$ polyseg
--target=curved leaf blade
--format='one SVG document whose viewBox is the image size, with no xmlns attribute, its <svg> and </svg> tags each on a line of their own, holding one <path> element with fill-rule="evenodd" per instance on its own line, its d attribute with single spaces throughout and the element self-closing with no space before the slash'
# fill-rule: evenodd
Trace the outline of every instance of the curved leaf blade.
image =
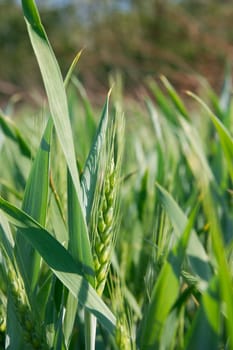
<svg viewBox="0 0 233 350">
<path fill-rule="evenodd" d="M 218 133 L 222 148 L 226 158 L 229 172 L 232 180 L 233 178 L 233 139 L 229 132 L 224 125 L 214 114 L 210 109 L 199 97 L 194 94 L 189 92 L 188 94 L 191 96 L 202 105 L 208 114 L 208 115 L 215 127 Z"/>
<path fill-rule="evenodd" d="M 82 202 L 82 196 L 77 167 L 71 126 L 69 116 L 68 106 L 64 83 L 56 58 L 52 49 L 40 20 L 39 14 L 34 1 L 32 0 L 22 0 L 23 8 L 28 31 L 33 48 L 39 65 L 45 88 L 51 113 L 58 138 L 62 148 L 77 196 L 77 210 L 76 214 L 79 221 L 80 234 L 87 243 L 86 246 L 88 250 L 87 257 L 91 257 L 91 251 L 84 209 Z M 91 259 L 89 259 L 84 263 L 91 269 L 93 265 Z"/>
<path fill-rule="evenodd" d="M 83 201 L 85 209 L 87 223 L 89 220 L 91 211 L 94 197 L 94 193 L 97 179 L 98 167 L 98 161 L 100 157 L 102 146 L 105 141 L 108 121 L 109 115 L 108 109 L 109 103 L 109 99 L 111 90 L 108 95 L 103 109 L 101 118 L 95 137 L 94 141 L 85 164 L 84 171 L 81 178 L 81 185 L 82 189 Z"/>
<path fill-rule="evenodd" d="M 52 119 L 49 119 L 40 144 L 39 148 L 32 166 L 30 174 L 26 184 L 22 206 L 22 210 L 31 216 L 42 225 L 45 224 L 47 209 L 48 190 L 49 182 L 49 166 L 50 148 L 51 136 L 53 124 Z M 40 271 L 40 257 L 30 244 L 17 232 L 16 236 L 15 253 L 17 258 L 17 262 L 25 282 L 26 287 L 30 292 L 34 291 Z"/>
<path fill-rule="evenodd" d="M 198 206 L 196 206 L 193 210 L 187 222 L 183 232 L 177 241 L 174 247 L 170 251 L 167 259 L 161 270 L 152 292 L 151 301 L 143 321 L 141 340 L 141 349 L 150 350 L 158 348 L 161 342 L 162 333 L 165 325 L 165 322 L 178 296 L 180 285 L 179 280 L 181 273 L 181 267 L 185 256 L 186 250 L 190 237 L 195 217 L 196 217 Z"/>
<path fill-rule="evenodd" d="M 192 324 L 191 328 L 187 336 L 185 349 L 189 350 L 193 350 L 197 349 L 202 350 L 217 350 L 219 347 L 218 341 L 220 330 L 220 309 L 221 303 L 219 293 L 219 280 L 214 276 L 209 285 L 208 288 L 202 296 L 200 308 L 198 310 L 195 319 Z"/>
<path fill-rule="evenodd" d="M 194 230 L 192 231 L 188 247 L 187 248 L 187 253 L 191 267 L 193 270 L 199 277 L 202 281 L 207 282 L 210 278 L 212 274 L 211 269 L 209 262 L 209 259 L 205 251 L 203 246 Z M 159 192 L 160 198 L 171 221 L 173 225 L 176 236 L 179 238 L 185 228 L 187 224 L 187 218 L 178 205 L 172 197 L 164 188 L 157 184 L 156 185 Z"/>
<path fill-rule="evenodd" d="M 112 334 L 114 333 L 115 325 L 115 317 L 109 309 L 100 298 L 92 287 L 82 275 L 83 267 L 75 261 L 66 249 L 57 241 L 53 238 L 51 234 L 32 218 L 22 211 L 0 197 L 0 207 L 7 215 L 9 219 L 16 227 L 20 228 L 20 232 L 33 246 L 39 253 L 57 277 L 69 290 L 78 299 L 79 303 L 95 316 L 96 316 L 99 322 Z"/>
</svg>

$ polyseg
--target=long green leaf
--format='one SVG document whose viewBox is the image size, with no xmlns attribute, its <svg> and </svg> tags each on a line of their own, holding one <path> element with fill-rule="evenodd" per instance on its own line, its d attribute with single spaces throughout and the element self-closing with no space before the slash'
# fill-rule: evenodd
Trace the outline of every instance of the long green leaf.
<svg viewBox="0 0 233 350">
<path fill-rule="evenodd" d="M 82 235 L 79 218 L 76 214 L 78 211 L 78 200 L 76 192 L 74 187 L 73 182 L 68 169 L 67 170 L 67 175 L 68 215 L 69 237 L 69 244 L 68 248 L 71 253 L 72 257 L 76 260 L 80 261 L 85 264 L 85 261 L 92 261 L 92 256 L 90 255 L 89 242 L 86 238 L 88 237 Z M 67 299 L 65 315 L 64 322 L 64 337 L 67 348 L 70 342 L 78 303 L 76 298 L 69 292 Z M 68 83 L 71 78 L 74 68 L 81 54 L 81 51 L 75 58 L 68 72 L 64 83 L 67 88 Z M 90 283 L 93 285 L 94 281 L 93 277 L 89 275 L 87 277 Z M 85 213 L 86 217 L 87 215 L 86 211 Z M 86 321 L 85 326 L 86 328 Z M 87 338 L 86 341 L 87 344 Z"/>
<path fill-rule="evenodd" d="M 76 316 L 77 310 L 78 301 L 71 292 L 69 292 L 66 303 L 65 308 L 65 315 L 63 323 L 63 327 L 64 340 L 67 347 L 68 349 L 72 336 L 73 328 Z"/>
<path fill-rule="evenodd" d="M 224 243 L 217 211 L 215 201 L 210 190 L 210 188 L 206 188 L 206 192 L 203 198 L 203 203 L 204 209 L 206 213 L 208 221 L 211 223 L 210 228 L 210 233 L 213 249 L 215 256 L 217 264 L 217 270 L 219 280 L 220 290 L 222 301 L 225 306 L 226 320 L 225 320 L 228 333 L 229 341 L 229 349 L 233 349 L 233 336 L 232 332 L 233 326 L 233 300 L 232 279 L 232 275 L 230 267 L 227 258 Z"/>
<path fill-rule="evenodd" d="M 203 106 L 214 125 L 218 133 L 227 162 L 228 167 L 231 178 L 233 181 L 233 139 L 229 132 L 223 124 L 213 113 L 205 103 L 197 96 L 195 94 L 189 93 L 190 97 L 191 96 Z"/>
<path fill-rule="evenodd" d="M 19 350 L 23 349 L 25 343 L 24 343 L 22 335 L 22 331 L 21 333 L 19 328 L 17 332 L 16 331 L 16 326 L 19 327 L 17 316 L 15 312 L 14 302 L 12 297 L 10 293 L 9 293 L 7 301 L 7 317 L 10 321 L 7 322 L 6 336 L 8 340 L 8 344 L 7 349 L 10 350 Z"/>
<path fill-rule="evenodd" d="M 68 197 L 68 216 L 69 238 L 69 243 L 68 247 L 71 254 L 74 259 L 79 261 L 85 265 L 87 261 L 92 267 L 93 265 L 92 256 L 89 245 L 89 241 L 86 235 L 83 235 L 82 227 L 82 223 L 80 220 L 80 216 L 78 215 L 79 211 L 79 204 L 76 191 L 75 190 L 72 178 L 68 169 L 67 179 L 68 189 L 67 193 Z M 90 274 L 90 276 L 86 276 L 90 283 L 94 282 L 93 278 Z"/>
<path fill-rule="evenodd" d="M 7 215 L 9 219 L 16 227 L 20 228 L 19 232 L 28 240 L 39 253 L 57 277 L 71 292 L 78 299 L 79 303 L 96 316 L 100 323 L 111 333 L 113 333 L 115 328 L 115 317 L 100 298 L 92 287 L 82 275 L 83 271 L 83 267 L 75 261 L 69 253 L 59 242 L 54 239 L 50 233 L 28 215 L 15 207 L 1 197 L 0 198 L 0 207 Z"/>
<path fill-rule="evenodd" d="M 49 179 L 49 166 L 50 146 L 50 142 L 53 123 L 51 119 L 49 119 L 37 153 L 27 182 L 22 205 L 22 210 L 26 212 L 42 225 L 45 224 L 47 208 L 48 189 Z M 40 257 L 30 244 L 17 232 L 16 239 L 15 251 L 19 267 L 25 282 L 26 287 L 28 292 L 32 292 L 36 285 L 40 270 Z"/>
<path fill-rule="evenodd" d="M 215 350 L 219 349 L 218 339 L 220 332 L 220 305 L 221 305 L 219 293 L 219 280 L 214 276 L 210 283 L 208 288 L 202 296 L 201 300 L 201 304 L 187 336 L 185 349 L 190 350 Z"/>
<path fill-rule="evenodd" d="M 45 225 L 46 220 L 47 206 L 48 191 L 49 183 L 49 162 L 51 142 L 51 136 L 53 125 L 52 119 L 49 119 L 40 143 L 40 145 L 36 156 L 26 185 L 22 206 L 22 210 L 26 212 L 42 225 Z"/>
<path fill-rule="evenodd" d="M 162 91 L 158 86 L 155 81 L 151 80 L 149 82 L 149 86 L 156 99 L 157 102 L 161 110 L 168 120 L 174 123 L 176 123 L 176 114 L 175 114 L 171 104 L 166 97 Z"/>
<path fill-rule="evenodd" d="M 90 215 L 92 207 L 94 197 L 94 193 L 96 185 L 98 170 L 98 163 L 103 144 L 106 138 L 106 134 L 109 115 L 108 109 L 110 93 L 109 91 L 103 110 L 100 122 L 96 133 L 95 138 L 88 156 L 81 179 L 81 183 L 83 196 L 83 202 L 85 207 L 86 213 L 86 217 L 88 223 L 89 221 Z"/>
<path fill-rule="evenodd" d="M 71 65 L 72 66 L 70 66 L 65 78 L 64 83 L 65 88 L 67 88 L 73 74 L 73 72 L 82 53 L 82 50 L 78 52 L 73 61 Z"/>
<path fill-rule="evenodd" d="M 48 98 L 50 108 L 56 131 L 64 153 L 78 196 L 80 195 L 80 188 L 76 164 L 71 126 L 70 124 L 67 100 L 62 76 L 54 54 L 50 45 L 44 29 L 41 23 L 35 3 L 31 0 L 22 0 L 23 8 L 27 27 L 33 48 L 38 61 Z"/>
<path fill-rule="evenodd" d="M 86 92 L 83 86 L 78 79 L 74 76 L 72 78 L 72 82 L 76 88 L 77 88 L 82 100 L 82 102 L 84 107 L 86 124 L 88 126 L 89 134 L 91 138 L 94 137 L 96 130 L 96 124 L 94 116 L 94 113 L 91 104 L 89 100 Z"/>
<path fill-rule="evenodd" d="M 174 105 L 184 118 L 189 119 L 189 116 L 186 108 L 184 104 L 179 96 L 172 85 L 171 84 L 164 75 L 163 77 L 162 75 L 161 79 L 168 92 L 169 95 Z"/>
<path fill-rule="evenodd" d="M 81 190 L 77 168 L 71 126 L 69 116 L 67 100 L 64 84 L 58 64 L 43 27 L 40 20 L 37 8 L 33 0 L 22 0 L 22 3 L 28 31 L 34 51 L 38 61 L 47 95 L 50 109 L 56 131 L 64 154 L 78 199 L 77 204 L 77 215 L 79 222 L 80 233 L 85 241 L 88 242 L 87 248 L 88 248 L 87 256 L 91 257 L 91 251 L 89 241 L 84 209 L 82 202 L 82 197 Z M 92 261 L 88 261 L 84 262 L 92 269 Z"/>
<path fill-rule="evenodd" d="M 194 273 L 198 275 L 200 279 L 204 281 L 208 281 L 212 274 L 209 262 L 209 259 L 195 231 L 193 229 L 192 231 L 187 250 L 189 261 Z M 169 193 L 163 188 L 157 184 L 157 188 L 158 188 L 161 200 L 170 219 L 173 225 L 177 238 L 179 238 L 185 228 L 187 224 L 187 218 L 178 205 Z M 203 284 L 203 288 L 208 285 Z"/>
<path fill-rule="evenodd" d="M 71 176 L 67 168 L 67 190 L 68 212 L 69 241 L 68 247 L 71 254 L 75 261 L 79 261 L 83 264 L 85 264 L 85 261 L 91 261 L 93 265 L 91 253 L 88 244 L 90 243 L 82 235 L 82 229 L 80 226 L 80 221 L 77 215 L 78 209 L 78 200 Z M 70 292 L 67 301 L 65 319 L 64 330 L 64 334 L 65 340 L 67 347 L 69 343 L 75 318 L 75 312 L 73 312 L 77 310 L 77 300 Z M 94 276 L 90 274 L 86 275 L 86 277 L 91 284 L 94 285 Z M 87 326 L 85 321 L 85 327 Z"/>
<path fill-rule="evenodd" d="M 158 278 L 153 289 L 150 304 L 143 323 L 141 341 L 141 349 L 150 350 L 158 348 L 160 344 L 163 327 L 170 311 L 179 293 L 179 280 L 181 272 L 181 268 L 185 255 L 186 250 L 192 230 L 198 207 L 196 205 L 187 223 L 183 233 L 177 241 L 173 249 L 169 252 L 167 260 L 163 266 Z"/>
<path fill-rule="evenodd" d="M 11 232 L 9 225 L 7 220 L 2 212 L 0 212 L 0 247 L 5 250 L 4 251 L 7 255 L 10 260 L 13 261 L 14 261 L 13 251 L 14 249 L 14 239 Z"/>
<path fill-rule="evenodd" d="M 28 144 L 23 137 L 18 129 L 11 120 L 1 115 L 0 116 L 0 126 L 2 129 L 4 133 L 4 135 L 8 137 L 12 140 L 18 144 L 20 150 L 25 157 L 31 158 L 32 156 L 31 151 L 28 145 Z"/>
</svg>

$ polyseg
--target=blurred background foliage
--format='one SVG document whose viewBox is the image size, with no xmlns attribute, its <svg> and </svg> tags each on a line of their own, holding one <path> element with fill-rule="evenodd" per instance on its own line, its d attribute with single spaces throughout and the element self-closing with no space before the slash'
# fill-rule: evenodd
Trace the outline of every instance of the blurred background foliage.
<svg viewBox="0 0 233 350">
<path fill-rule="evenodd" d="M 205 76 L 216 90 L 220 89 L 225 63 L 233 59 L 233 29 L 232 25 L 233 11 L 233 3 L 229 0 L 143 0 L 59 0 L 37 1 L 42 19 L 64 75 L 72 60 L 78 51 L 85 48 L 78 66 L 78 74 L 79 78 L 87 89 L 91 97 L 95 96 L 96 103 L 105 94 L 108 87 L 108 75 L 117 70 L 121 72 L 124 81 L 126 93 L 135 97 L 141 93 L 147 76 L 157 77 L 162 73 L 181 91 L 188 89 L 195 91 L 200 83 L 199 76 Z M 0 0 L 0 103 L 4 103 L 9 97 L 18 92 L 31 91 L 25 95 L 33 101 L 43 92 L 43 88 L 37 64 L 31 49 L 22 15 L 19 1 L 7 0 Z"/>
</svg>

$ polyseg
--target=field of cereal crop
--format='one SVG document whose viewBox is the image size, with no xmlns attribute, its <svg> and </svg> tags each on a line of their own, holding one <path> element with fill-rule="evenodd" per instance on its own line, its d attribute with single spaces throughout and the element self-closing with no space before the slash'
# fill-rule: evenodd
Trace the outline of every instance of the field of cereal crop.
<svg viewBox="0 0 233 350">
<path fill-rule="evenodd" d="M 232 89 L 230 73 L 226 70 L 224 86 L 219 97 L 207 84 L 203 90 L 203 97 L 187 92 L 187 99 L 191 101 L 192 108 L 188 108 L 166 77 L 161 77 L 161 85 L 148 78 L 148 93 L 141 102 L 133 101 L 125 103 L 119 77 L 115 77 L 115 82 L 106 95 L 106 100 L 100 113 L 93 108 L 81 84 L 75 75 L 78 53 L 64 80 L 34 1 L 23 0 L 22 4 L 28 33 L 40 70 L 48 102 L 37 112 L 26 108 L 14 113 L 14 108 L 0 112 L 0 348 L 9 350 L 34 349 L 79 350 L 108 349 L 162 349 L 191 349 L 196 350 L 233 349 L 233 295 L 232 286 L 233 264 L 233 136 Z"/>
</svg>

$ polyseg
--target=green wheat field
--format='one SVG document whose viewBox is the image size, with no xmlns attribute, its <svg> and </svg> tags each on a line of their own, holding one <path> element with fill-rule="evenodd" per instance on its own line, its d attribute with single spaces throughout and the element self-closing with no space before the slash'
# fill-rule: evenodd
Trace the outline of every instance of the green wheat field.
<svg viewBox="0 0 233 350">
<path fill-rule="evenodd" d="M 161 76 L 161 85 L 148 78 L 147 84 L 149 92 L 141 103 L 135 101 L 125 102 L 120 76 L 111 77 L 110 89 L 100 114 L 91 104 L 84 89 L 75 74 L 80 54 L 76 56 L 64 80 L 33 0 L 23 0 L 22 4 L 27 30 L 43 81 L 47 100 L 37 112 L 26 106 L 18 112 L 11 103 L 0 113 L 0 349 L 17 350 L 47 349 L 62 350 L 110 350 L 185 349 L 202 350 L 233 349 L 233 133 L 232 89 L 230 71 L 226 70 L 223 88 L 219 96 L 205 83 L 201 97 L 188 92 L 184 103 L 167 79 Z"/>
</svg>

